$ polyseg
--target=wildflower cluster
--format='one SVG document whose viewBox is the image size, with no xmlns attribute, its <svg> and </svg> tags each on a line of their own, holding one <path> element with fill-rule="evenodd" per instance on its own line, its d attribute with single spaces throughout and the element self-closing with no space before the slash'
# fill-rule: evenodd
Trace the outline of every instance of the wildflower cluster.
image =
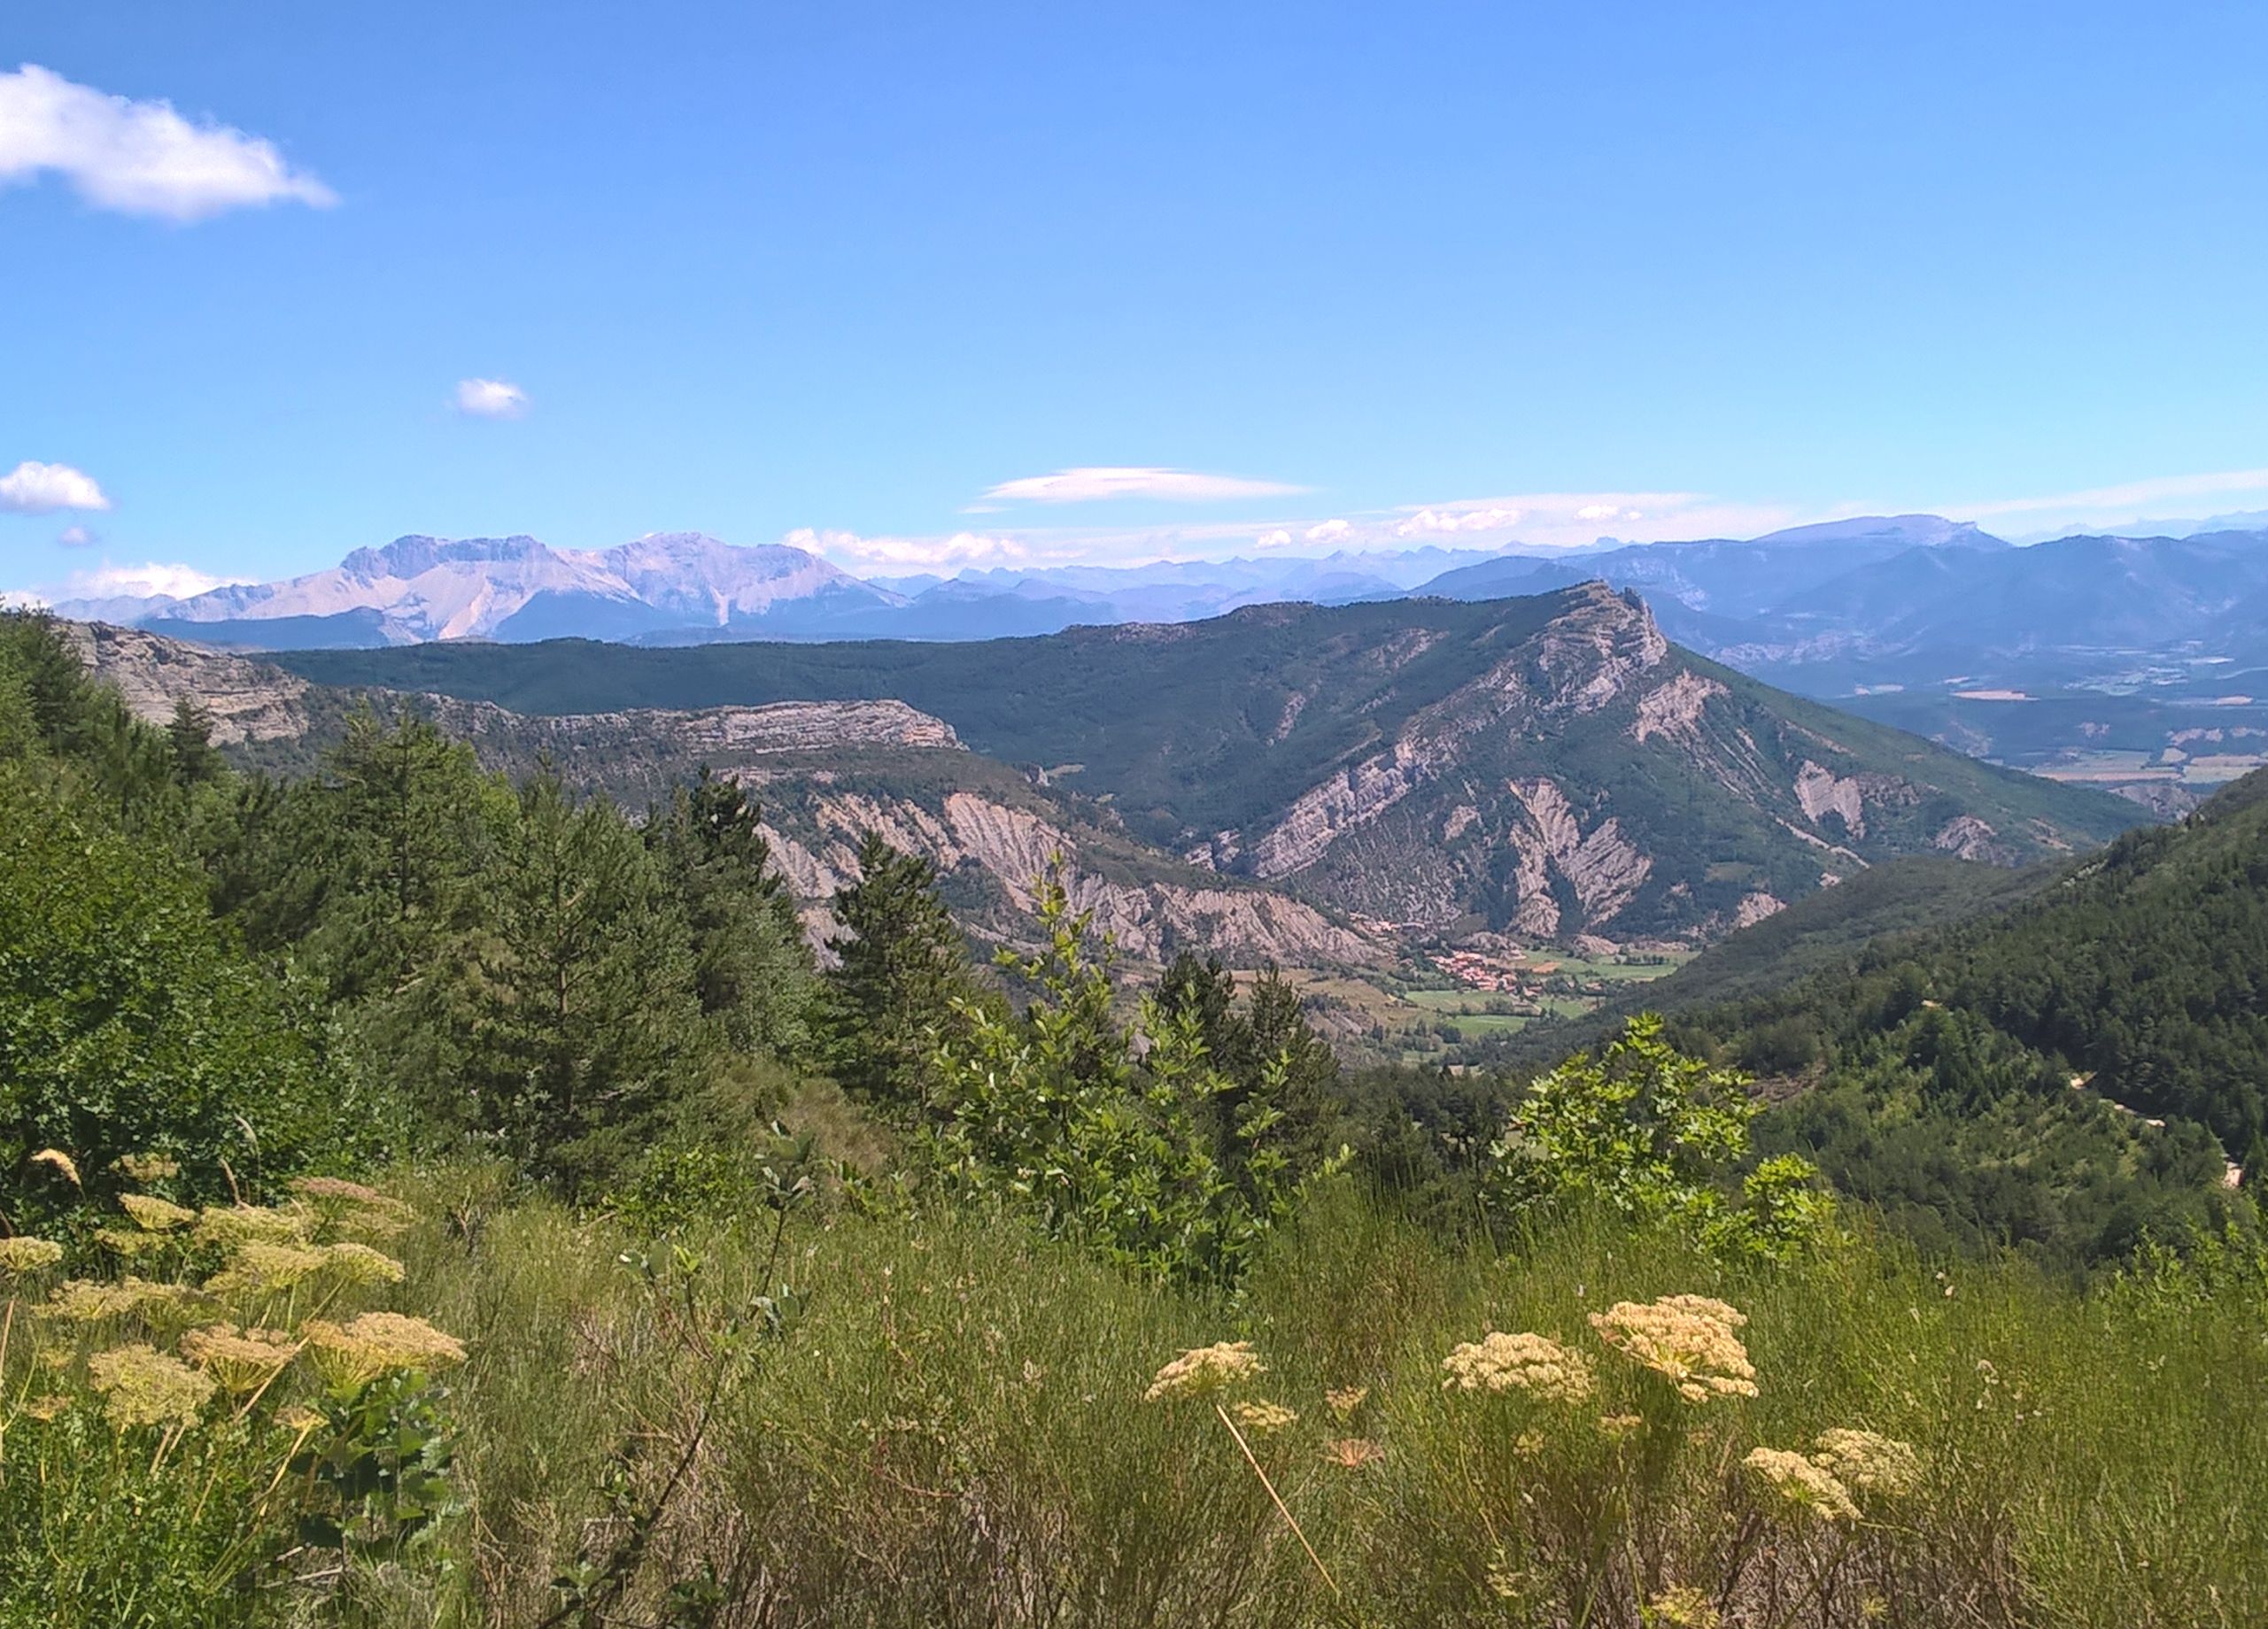
<svg viewBox="0 0 2268 1629">
<path fill-rule="evenodd" d="M 1298 1413 L 1286 1406 L 1265 1400 L 1238 1401 L 1230 1406 L 1230 1414 L 1243 1429 L 1258 1434 L 1268 1435 L 1288 1428 L 1297 1422 Z"/>
<path fill-rule="evenodd" d="M 1760 1447 L 1749 1452 L 1743 1463 L 1786 1503 L 1831 1522 L 1856 1522 L 1861 1512 L 1846 1486 L 1831 1472 L 1797 1452 Z"/>
<path fill-rule="evenodd" d="M 421 1318 L 385 1311 L 364 1314 L 342 1325 L 324 1320 L 311 1320 L 302 1330 L 316 1368 L 337 1387 L 351 1390 L 391 1373 L 428 1371 L 463 1362 L 466 1354 L 461 1343 Z"/>
<path fill-rule="evenodd" d="M 58 1264 L 65 1254 L 60 1245 L 43 1239 L 20 1236 L 0 1239 L 0 1274 L 12 1278 L 30 1275 Z"/>
<path fill-rule="evenodd" d="M 1836 1428 L 1819 1434 L 1814 1462 L 1857 1491 L 1896 1498 L 1914 1492 L 1921 1482 L 1920 1457 L 1910 1444 L 1864 1430 Z"/>
<path fill-rule="evenodd" d="M 196 1221 L 197 1212 L 152 1195 L 129 1193 L 120 1196 L 120 1206 L 139 1228 L 148 1233 L 167 1233 L 182 1228 Z"/>
<path fill-rule="evenodd" d="M 120 1429 L 152 1424 L 180 1427 L 192 1424 L 215 1389 L 215 1382 L 208 1376 L 144 1343 L 134 1343 L 95 1355 L 89 1362 L 89 1378 L 103 1397 L 105 1416 Z"/>
<path fill-rule="evenodd" d="M 1736 1332 L 1747 1322 L 1745 1316 L 1722 1301 L 1695 1295 L 1674 1295 L 1648 1303 L 1618 1302 L 1606 1312 L 1591 1314 L 1588 1320 L 1603 1342 L 1668 1380 L 1686 1401 L 1698 1403 L 1718 1397 L 1758 1395 L 1755 1371 Z"/>
<path fill-rule="evenodd" d="M 258 1328 L 241 1330 L 226 1324 L 192 1329 L 182 1336 L 178 1347 L 182 1356 L 212 1374 L 223 1388 L 234 1395 L 255 1392 L 268 1384 L 297 1355 L 300 1344 L 286 1332 Z"/>
<path fill-rule="evenodd" d="M 1544 1336 L 1527 1332 L 1514 1334 L 1491 1331 L 1480 1341 L 1459 1344 L 1444 1361 L 1444 1389 L 1498 1393 L 1519 1390 L 1544 1401 L 1573 1403 L 1585 1401 L 1594 1391 L 1593 1371 L 1587 1359 Z"/>
<path fill-rule="evenodd" d="M 1145 1401 L 1206 1396 L 1230 1385 L 1266 1373 L 1266 1368 L 1248 1340 L 1194 1348 L 1160 1368 L 1145 1394 Z"/>
</svg>

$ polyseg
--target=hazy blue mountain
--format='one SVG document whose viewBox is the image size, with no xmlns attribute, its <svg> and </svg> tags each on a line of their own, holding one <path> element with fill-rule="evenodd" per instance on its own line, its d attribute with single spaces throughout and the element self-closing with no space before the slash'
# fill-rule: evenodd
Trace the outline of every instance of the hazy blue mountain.
<svg viewBox="0 0 2268 1629">
<path fill-rule="evenodd" d="M 408 535 L 381 548 L 357 549 L 333 568 L 280 583 L 226 587 L 163 605 L 131 620 L 184 637 L 258 648 L 378 645 L 460 637 L 519 641 L 569 635 L 629 641 L 711 630 L 805 637 L 829 634 L 866 612 L 903 606 L 903 598 L 863 583 L 816 556 L 787 545 L 734 546 L 699 534 L 654 534 L 606 551 L 557 551 L 528 536 L 453 540 Z M 68 602 L 56 608 L 66 616 L 94 616 L 95 606 Z"/>
</svg>

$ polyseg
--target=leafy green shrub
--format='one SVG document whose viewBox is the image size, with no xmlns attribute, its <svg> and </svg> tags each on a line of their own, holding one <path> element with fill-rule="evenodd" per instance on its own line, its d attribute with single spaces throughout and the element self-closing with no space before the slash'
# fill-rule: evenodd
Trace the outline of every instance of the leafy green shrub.
<svg viewBox="0 0 2268 1629">
<path fill-rule="evenodd" d="M 1281 1141 L 1282 1062 L 1235 1108 L 1227 1158 L 1222 1158 L 1207 1105 L 1234 1088 L 1206 1056 L 1196 1012 L 1167 1013 L 1146 999 L 1135 1026 L 1123 1028 L 1113 1015 L 1110 943 L 1090 953 L 1091 918 L 1072 913 L 1061 876 L 1051 870 L 1039 884 L 1038 921 L 1047 948 L 1029 958 L 1002 952 L 1002 967 L 1039 992 L 1022 1016 L 1006 1016 L 964 1001 L 965 1043 L 940 1047 L 933 1064 L 935 1119 L 925 1144 L 952 1193 L 1030 1209 L 1049 1231 L 1074 1235 L 1114 1259 L 1165 1278 L 1233 1278 L 1289 1201 L 1294 1178 Z"/>
<path fill-rule="evenodd" d="M 1643 1015 L 1597 1055 L 1578 1055 L 1538 1078 L 1512 1112 L 1504 1136 L 1491 1149 L 1490 1199 L 1513 1215 L 1546 1201 L 1603 1206 L 1641 1224 L 1667 1224 L 1686 1231 L 1719 1255 L 1779 1258 L 1821 1237 L 1830 1222 L 1832 1203 L 1815 1185 L 1816 1171 L 1798 1155 L 1783 1154 L 1763 1161 L 1741 1179 L 1736 1197 L 1726 1185 L 1749 1150 L 1748 1123 L 1757 1111 L 1742 1077 L 1684 1056 L 1662 1040 L 1660 1019 Z"/>
<path fill-rule="evenodd" d="M 67 1215 L 85 1216 L 80 1187 L 28 1162 L 44 1148 L 68 1154 L 87 1196 L 101 1201 L 124 1185 L 114 1162 L 133 1152 L 170 1155 L 187 1171 L 185 1198 L 225 1195 L 230 1177 L 247 1191 L 319 1159 L 349 1157 L 386 1124 L 379 1106 L 339 1098 L 284 989 L 242 956 L 207 914 L 200 881 L 172 855 L 84 817 L 0 768 L 0 1161 L 17 1182 L 8 1217 L 19 1229 L 38 1229 Z"/>
</svg>

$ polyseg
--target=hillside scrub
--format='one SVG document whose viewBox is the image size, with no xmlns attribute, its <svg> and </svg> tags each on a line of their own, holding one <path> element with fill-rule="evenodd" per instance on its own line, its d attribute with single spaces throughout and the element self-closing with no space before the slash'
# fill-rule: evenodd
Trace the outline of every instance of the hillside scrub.
<svg viewBox="0 0 2268 1629">
<path fill-rule="evenodd" d="M 409 1270 L 399 1304 L 462 1339 L 468 1361 L 450 1376 L 455 1502 L 422 1556 L 353 1570 L 323 1599 L 352 1624 L 706 1623 L 721 1625 L 1551 1624 L 2240 1625 L 2268 1613 L 2268 1499 L 2256 1455 L 2233 1450 L 2268 1428 L 2268 1280 L 2256 1259 L 2155 1260 L 2081 1296 L 2011 1267 L 1938 1271 L 1895 1242 L 1862 1235 L 1777 1268 L 1718 1262 L 1671 1234 L 1569 1216 L 1495 1254 L 1456 1252 L 1381 1211 L 1343 1177 L 1312 1193 L 1237 1293 L 1160 1287 L 983 1208 L 914 1216 L 804 1204 L 653 1239 L 509 1187 L 494 1170 L 437 1171 L 412 1187 L 422 1220 L 397 1246 Z M 1187 1352 L 1247 1341 L 1250 1370 L 1210 1394 L 1160 1376 Z M 1679 1328 L 1699 1343 L 1684 1370 L 1736 1382 L 1688 1401 L 1672 1378 Z M 611 1616 L 548 1618 L 579 1591 Z"/>
</svg>

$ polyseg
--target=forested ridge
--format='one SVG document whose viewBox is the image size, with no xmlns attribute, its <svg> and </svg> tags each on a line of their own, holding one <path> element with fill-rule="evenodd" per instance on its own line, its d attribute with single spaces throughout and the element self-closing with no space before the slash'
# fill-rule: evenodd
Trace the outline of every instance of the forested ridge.
<svg viewBox="0 0 2268 1629">
<path fill-rule="evenodd" d="M 1343 1071 L 1283 978 L 1235 975 L 1195 951 L 1133 979 L 1052 868 L 1035 878 L 1026 943 L 983 965 L 948 910 L 933 866 L 870 835 L 816 947 L 783 888 L 746 787 L 701 772 L 635 811 L 572 790 L 543 764 L 515 780 L 417 717 L 358 711 L 309 772 L 279 781 L 230 769 L 191 705 L 162 729 L 136 722 L 43 618 L 7 616 L 0 647 L 0 1625 L 917 1625 L 1529 1622 L 1574 1626 L 2248 1623 L 2267 1609 L 2258 1457 L 2224 1450 L 2268 1422 L 2268 1268 L 2249 1186 L 2227 1188 L 2211 1125 L 2257 1129 L 2258 1100 L 2219 1084 L 2256 1057 L 2263 796 L 2239 788 L 2182 829 L 2132 837 L 2000 914 L 1891 940 L 1745 1004 L 1630 1023 L 1542 1072 Z M 1957 882 L 1936 874 L 1849 915 L 1942 920 Z M 2100 1099 L 2111 1072 L 2163 1095 L 2164 1131 Z"/>
</svg>

